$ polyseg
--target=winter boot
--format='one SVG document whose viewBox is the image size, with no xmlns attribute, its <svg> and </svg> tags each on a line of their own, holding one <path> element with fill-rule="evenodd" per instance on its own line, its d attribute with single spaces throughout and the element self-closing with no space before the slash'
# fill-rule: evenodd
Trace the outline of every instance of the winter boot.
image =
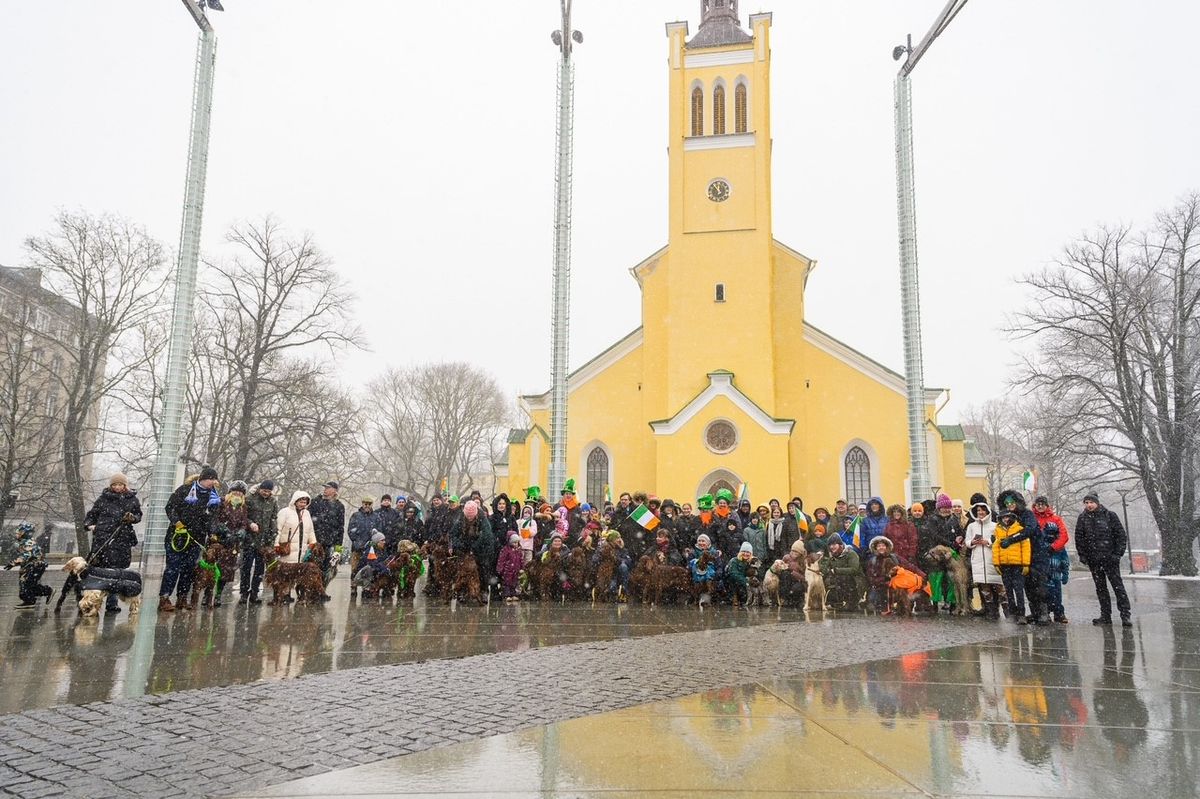
<svg viewBox="0 0 1200 799">
<path fill-rule="evenodd" d="M 1112 621 L 1110 617 L 1100 617 L 1092 620 L 1092 624 L 1095 626 L 1111 625 Z"/>
<path fill-rule="evenodd" d="M 14 606 L 14 609 L 21 610 L 34 608 L 37 602 L 33 600 L 24 600 Z"/>
<path fill-rule="evenodd" d="M 159 612 L 174 612 L 176 609 L 174 605 L 170 600 L 169 596 L 162 595 L 160 598 L 158 609 Z"/>
<path fill-rule="evenodd" d="M 1121 616 L 1121 624 L 1123 628 L 1132 628 L 1133 626 L 1130 615 L 1126 614 Z"/>
</svg>

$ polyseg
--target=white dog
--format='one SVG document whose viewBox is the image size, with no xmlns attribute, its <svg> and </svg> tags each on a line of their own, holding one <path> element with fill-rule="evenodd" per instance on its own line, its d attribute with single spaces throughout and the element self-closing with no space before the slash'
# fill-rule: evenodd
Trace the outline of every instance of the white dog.
<svg viewBox="0 0 1200 799">
<path fill-rule="evenodd" d="M 809 553 L 806 559 L 805 574 L 806 591 L 803 611 L 818 610 L 826 610 L 826 598 L 827 592 L 819 566 L 823 553 Z"/>
<path fill-rule="evenodd" d="M 104 606 L 110 593 L 115 594 L 126 606 L 131 616 L 139 614 L 141 603 L 141 577 L 136 571 L 90 567 L 84 558 L 77 556 L 68 560 L 63 569 L 78 580 L 82 587 L 82 597 L 79 602 L 80 613 L 86 617 L 97 617 Z"/>
</svg>

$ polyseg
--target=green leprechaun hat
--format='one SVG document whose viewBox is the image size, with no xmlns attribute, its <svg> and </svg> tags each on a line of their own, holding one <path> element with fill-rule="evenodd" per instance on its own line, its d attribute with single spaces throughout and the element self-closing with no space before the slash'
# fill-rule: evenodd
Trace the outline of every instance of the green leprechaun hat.
<svg viewBox="0 0 1200 799">
<path fill-rule="evenodd" d="M 712 495 L 707 494 L 697 498 L 697 506 L 700 511 L 711 511 L 714 506 L 714 500 Z"/>
<path fill-rule="evenodd" d="M 540 486 L 534 485 L 525 489 L 525 496 L 527 501 L 537 501 L 541 496 L 541 490 Z"/>
<path fill-rule="evenodd" d="M 570 478 L 565 481 L 561 494 L 576 494 L 576 482 L 574 478 Z"/>
</svg>

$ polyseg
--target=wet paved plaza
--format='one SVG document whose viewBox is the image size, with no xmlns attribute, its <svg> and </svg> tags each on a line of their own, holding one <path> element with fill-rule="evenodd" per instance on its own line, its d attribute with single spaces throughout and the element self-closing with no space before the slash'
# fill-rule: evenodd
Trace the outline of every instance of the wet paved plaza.
<svg viewBox="0 0 1200 799">
<path fill-rule="evenodd" d="M 1139 581 L 1130 584 L 1135 606 L 1135 628 L 1093 628 L 1090 580 L 1068 585 L 1068 610 L 1075 623 L 1042 629 L 947 618 L 900 620 L 777 612 L 567 605 L 351 607 L 336 587 L 334 604 L 318 608 L 226 608 L 157 619 L 149 664 L 137 664 L 139 627 L 122 616 L 88 623 L 42 610 L 0 614 L 4 716 L 0 720 L 0 790 L 23 796 L 252 796 L 417 795 L 610 796 L 783 795 L 1196 796 L 1200 764 L 1200 583 Z M 11 581 L 0 584 L 0 603 L 11 597 Z"/>
</svg>

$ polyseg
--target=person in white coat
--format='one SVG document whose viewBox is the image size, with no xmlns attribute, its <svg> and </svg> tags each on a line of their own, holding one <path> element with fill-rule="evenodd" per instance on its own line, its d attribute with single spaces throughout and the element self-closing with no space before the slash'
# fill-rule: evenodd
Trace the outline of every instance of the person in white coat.
<svg viewBox="0 0 1200 799">
<path fill-rule="evenodd" d="M 288 551 L 286 555 L 280 555 L 281 559 L 291 562 L 300 562 L 308 548 L 317 543 L 313 522 L 308 509 L 310 497 L 306 491 L 298 490 L 293 493 L 290 503 L 279 511 L 277 519 L 278 533 L 276 541 L 277 551 L 279 547 L 287 547 Z"/>
<path fill-rule="evenodd" d="M 964 536 L 964 546 L 969 554 L 969 560 L 973 583 L 981 599 L 981 609 L 974 614 L 998 620 L 1000 608 L 1004 597 L 1003 581 L 993 562 L 992 549 L 996 524 L 992 519 L 991 511 L 986 502 L 978 501 L 971 506 L 971 514 L 973 519 L 966 529 Z"/>
</svg>

